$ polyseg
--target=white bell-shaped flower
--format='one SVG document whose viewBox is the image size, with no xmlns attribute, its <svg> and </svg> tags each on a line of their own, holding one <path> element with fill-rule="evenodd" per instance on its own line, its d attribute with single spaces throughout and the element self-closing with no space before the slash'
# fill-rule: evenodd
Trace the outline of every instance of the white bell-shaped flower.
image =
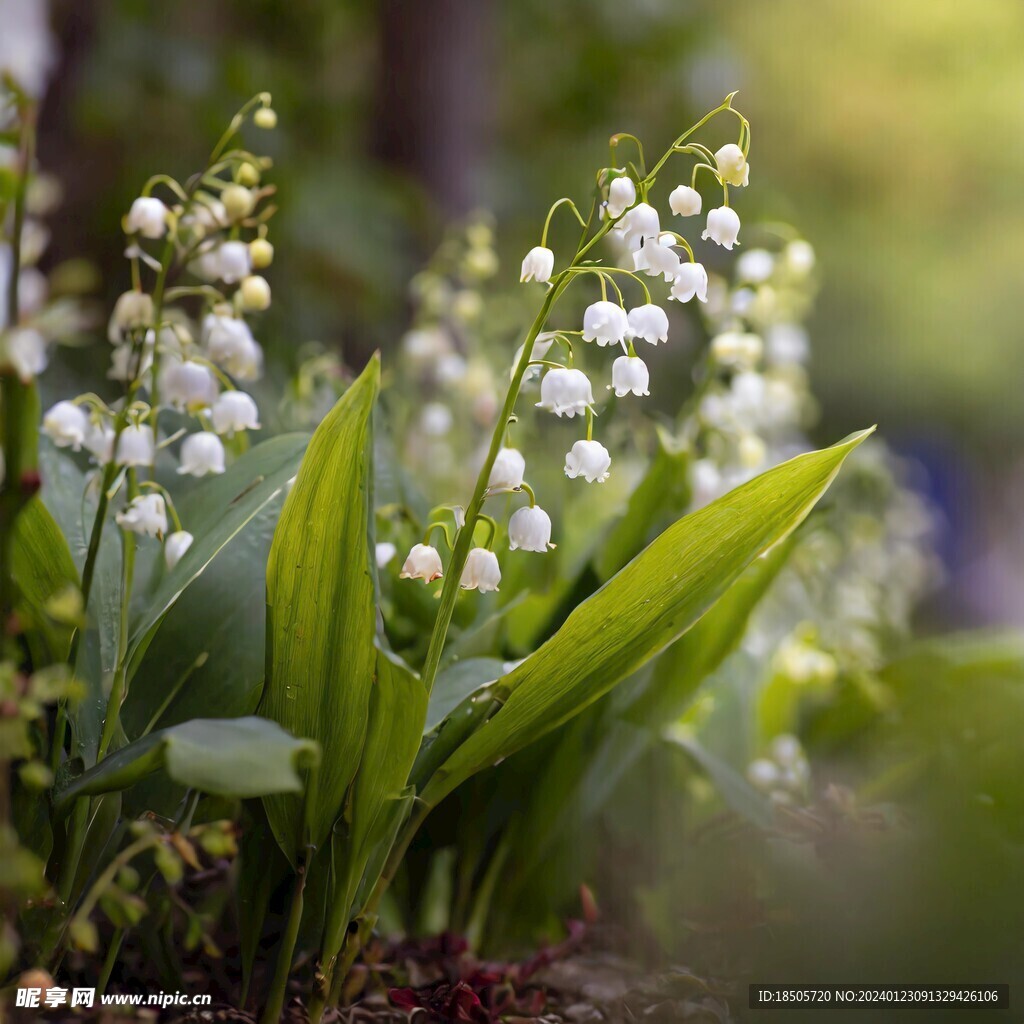
<svg viewBox="0 0 1024 1024">
<path fill-rule="evenodd" d="M 177 473 L 200 477 L 209 474 L 219 474 L 225 472 L 225 452 L 223 444 L 215 433 L 203 431 L 188 436 L 182 444 L 180 455 L 180 463 Z"/>
<path fill-rule="evenodd" d="M 153 358 L 152 346 L 144 345 L 141 354 L 135 346 L 128 344 L 122 344 L 114 347 L 111 354 L 111 365 L 107 372 L 107 377 L 112 380 L 127 383 L 137 378 L 141 378 L 151 369 Z"/>
<path fill-rule="evenodd" d="M 382 569 L 393 559 L 397 552 L 396 546 L 390 542 L 378 542 L 375 546 L 375 561 L 378 569 Z"/>
<path fill-rule="evenodd" d="M 48 436 L 57 447 L 64 448 L 69 447 L 76 451 L 80 451 L 85 440 L 89 425 L 88 415 L 83 409 L 69 401 L 60 401 L 48 410 L 42 420 L 42 432 Z"/>
<path fill-rule="evenodd" d="M 624 355 L 619 357 L 613 362 L 612 371 L 612 383 L 611 388 L 617 397 L 623 397 L 630 393 L 639 396 L 649 396 L 649 371 L 643 360 L 635 356 Z"/>
<path fill-rule="evenodd" d="M 674 235 L 666 234 L 658 237 L 644 240 L 643 245 L 633 253 L 634 271 L 643 271 L 649 276 L 656 277 L 660 276 L 667 282 L 672 281 L 678 273 L 680 266 L 680 258 L 672 246 L 675 240 Z"/>
<path fill-rule="evenodd" d="M 769 279 L 774 271 L 775 257 L 766 249 L 750 249 L 737 259 L 735 271 L 737 280 L 754 284 L 761 283 Z"/>
<path fill-rule="evenodd" d="M 685 217 L 697 215 L 702 211 L 702 199 L 700 193 L 695 189 L 689 186 L 679 185 L 670 193 L 669 204 L 673 214 Z"/>
<path fill-rule="evenodd" d="M 623 239 L 628 249 L 632 252 L 639 248 L 644 239 L 657 239 L 660 234 L 660 219 L 657 210 L 646 203 L 640 203 L 628 211 L 622 218 L 618 226 L 622 232 Z"/>
<path fill-rule="evenodd" d="M 621 343 L 624 339 L 629 326 L 625 309 L 613 302 L 602 300 L 588 306 L 584 315 L 582 336 L 584 341 L 596 341 L 599 346 Z"/>
<path fill-rule="evenodd" d="M 539 506 L 517 508 L 510 518 L 508 528 L 509 550 L 521 549 L 525 551 L 543 553 L 553 546 L 550 541 L 552 524 L 549 515 Z"/>
<path fill-rule="evenodd" d="M 137 534 L 161 539 L 166 533 L 168 526 L 165 498 L 159 493 L 147 493 L 134 498 L 124 510 L 116 514 L 115 518 L 118 526 Z"/>
<path fill-rule="evenodd" d="M 766 758 L 757 758 L 748 765 L 746 774 L 749 782 L 757 789 L 763 792 L 769 792 L 777 787 L 780 781 L 780 774 L 779 767 L 772 761 Z"/>
<path fill-rule="evenodd" d="M 216 258 L 217 277 L 226 283 L 231 284 L 240 281 L 249 274 L 251 266 L 251 257 L 249 247 L 242 241 L 225 241 L 215 250 Z"/>
<path fill-rule="evenodd" d="M 260 429 L 258 408 L 252 397 L 242 391 L 233 390 L 223 392 L 214 402 L 211 413 L 211 419 L 214 430 L 217 434 L 232 436 L 239 431 Z"/>
<path fill-rule="evenodd" d="M 48 362 L 48 348 L 46 339 L 40 331 L 30 327 L 17 327 L 7 332 L 5 340 L 7 358 L 23 383 L 29 383 L 46 369 Z"/>
<path fill-rule="evenodd" d="M 740 219 L 732 208 L 725 206 L 709 210 L 706 229 L 702 233 L 702 240 L 710 240 L 729 250 L 736 244 L 740 226 Z"/>
<path fill-rule="evenodd" d="M 726 183 L 735 186 L 747 186 L 749 179 L 749 165 L 741 148 L 735 144 L 727 144 L 719 149 L 715 154 L 715 158 L 719 174 Z"/>
<path fill-rule="evenodd" d="M 636 202 L 636 186 L 630 177 L 624 175 L 615 178 L 609 185 L 608 199 L 606 209 L 607 216 L 613 220 L 618 218 Z"/>
<path fill-rule="evenodd" d="M 179 530 L 168 535 L 164 543 L 164 556 L 166 565 L 169 570 L 173 569 L 191 546 L 194 540 L 193 535 L 187 531 Z"/>
<path fill-rule="evenodd" d="M 523 456 L 518 450 L 504 447 L 497 454 L 489 476 L 488 488 L 493 491 L 515 490 L 522 487 L 524 481 L 525 467 L 525 460 Z"/>
<path fill-rule="evenodd" d="M 210 313 L 203 320 L 203 337 L 209 358 L 239 380 L 256 380 L 262 371 L 263 354 L 244 319 Z"/>
<path fill-rule="evenodd" d="M 115 344 L 120 343 L 131 331 L 152 325 L 154 311 L 152 297 L 147 293 L 133 290 L 123 293 L 116 301 L 108 327 L 108 339 Z"/>
<path fill-rule="evenodd" d="M 581 440 L 575 443 L 571 451 L 566 454 L 564 470 L 567 477 L 573 479 L 583 476 L 588 483 L 602 483 L 608 478 L 611 462 L 610 453 L 600 442 Z"/>
<path fill-rule="evenodd" d="M 582 415 L 594 402 L 591 383 L 582 371 L 572 368 L 550 369 L 541 380 L 541 401 L 536 403 L 537 407 L 553 412 L 557 415 L 571 418 L 578 414 Z"/>
<path fill-rule="evenodd" d="M 630 310 L 628 317 L 628 326 L 634 338 L 638 337 L 653 345 L 667 341 L 669 323 L 667 315 L 662 308 L 652 303 L 648 303 Z"/>
<path fill-rule="evenodd" d="M 555 341 L 556 336 L 555 332 L 545 332 L 537 336 L 531 351 L 531 357 L 535 360 L 542 360 L 546 358 Z M 543 367 L 534 365 L 527 368 L 522 379 L 525 384 L 538 377 Z M 509 374 L 510 378 L 514 376 L 524 350 L 524 345 L 519 345 L 513 358 Z"/>
<path fill-rule="evenodd" d="M 439 552 L 433 546 L 421 543 L 413 546 L 407 557 L 400 573 L 400 579 L 423 579 L 427 584 L 443 577 L 443 568 Z"/>
<path fill-rule="evenodd" d="M 673 282 L 670 298 L 677 301 L 688 302 L 696 296 L 700 302 L 707 302 L 708 280 L 708 275 L 702 264 L 694 262 L 682 262 Z"/>
<path fill-rule="evenodd" d="M 750 368 L 757 364 L 763 353 L 763 342 L 759 336 L 750 332 L 728 331 L 715 336 L 710 343 L 710 352 L 714 360 L 722 365 L 734 368 Z"/>
<path fill-rule="evenodd" d="M 219 388 L 219 382 L 208 366 L 190 360 L 181 362 L 174 361 L 169 363 L 161 376 L 161 397 L 174 408 L 194 413 L 211 407 L 217 399 Z"/>
<path fill-rule="evenodd" d="M 520 282 L 526 282 L 533 280 L 543 283 L 549 282 L 554 264 L 554 254 L 551 249 L 541 246 L 536 246 L 529 251 L 522 262 Z"/>
<path fill-rule="evenodd" d="M 115 431 L 107 422 L 90 422 L 83 445 L 93 456 L 96 462 L 101 465 L 107 465 L 113 458 Z"/>
<path fill-rule="evenodd" d="M 127 466 L 148 466 L 153 464 L 155 453 L 154 437 L 152 428 L 145 424 L 129 424 L 122 431 L 118 439 L 115 460 L 118 465 Z"/>
<path fill-rule="evenodd" d="M 462 589 L 471 590 L 475 589 L 482 593 L 498 591 L 501 577 L 500 569 L 497 557 L 493 552 L 484 548 L 476 547 L 469 552 L 460 582 Z"/>
<path fill-rule="evenodd" d="M 167 229 L 167 223 L 166 219 L 168 211 L 164 203 L 155 197 L 140 196 L 134 200 L 127 216 L 125 224 L 125 229 L 128 234 L 138 234 L 145 238 L 154 239 L 163 237 Z"/>
</svg>

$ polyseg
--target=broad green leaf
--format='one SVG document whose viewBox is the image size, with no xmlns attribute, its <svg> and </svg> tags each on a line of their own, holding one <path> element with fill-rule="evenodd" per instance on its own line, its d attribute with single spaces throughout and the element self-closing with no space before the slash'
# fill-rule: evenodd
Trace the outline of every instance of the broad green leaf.
<svg viewBox="0 0 1024 1024">
<path fill-rule="evenodd" d="M 178 564 L 161 579 L 132 628 L 128 651 L 132 675 L 136 671 L 160 623 L 187 587 L 203 573 L 220 551 L 269 503 L 286 488 L 289 481 L 294 477 L 307 441 L 306 435 L 290 434 L 274 438 L 259 445 L 243 455 L 223 474 L 207 477 L 182 502 L 179 511 L 184 526 L 196 538 Z"/>
<path fill-rule="evenodd" d="M 578 713 L 690 628 L 738 578 L 753 560 L 784 539 L 801 523 L 840 469 L 844 459 L 870 432 L 861 432 L 828 449 L 801 455 L 755 478 L 702 509 L 679 520 L 570 615 L 558 633 L 496 684 L 504 701 L 499 710 L 464 742 L 437 772 L 420 796 L 431 806 L 472 774 L 501 760 Z"/>
<path fill-rule="evenodd" d="M 314 767 L 319 761 L 319 749 L 313 740 L 295 738 L 275 723 L 255 716 L 235 719 L 198 719 L 152 733 L 118 750 L 53 795 L 57 808 L 67 808 L 75 798 L 123 790 L 156 771 L 165 770 L 170 778 L 181 785 L 214 795 L 235 798 L 249 798 L 274 793 L 302 791 L 303 783 L 298 770 Z"/>
<path fill-rule="evenodd" d="M 34 497 L 20 512 L 14 522 L 11 570 L 19 590 L 19 613 L 31 629 L 37 631 L 45 639 L 50 661 L 65 661 L 68 655 L 73 626 L 55 621 L 47 611 L 48 604 L 70 588 L 79 587 L 78 574 L 65 538 L 56 522 L 38 497 Z M 43 664 L 37 657 L 34 661 L 38 668 Z"/>
<path fill-rule="evenodd" d="M 496 658 L 479 657 L 456 661 L 447 666 L 437 675 L 430 696 L 425 728 L 431 729 L 440 724 L 445 717 L 480 686 L 497 679 L 503 675 L 506 663 Z"/>
<path fill-rule="evenodd" d="M 366 732 L 376 655 L 375 638 L 376 621 L 374 567 L 370 552 L 372 472 L 372 412 L 379 382 L 379 359 L 375 357 L 316 430 L 285 504 L 273 539 L 267 569 L 267 674 L 260 713 L 298 734 L 314 738 L 325 752 L 317 796 L 307 810 L 312 844 L 320 845 L 339 816 L 360 760 Z M 285 854 L 294 860 L 300 802 L 279 797 L 266 800 L 268 821 Z"/>
<path fill-rule="evenodd" d="M 338 953 L 349 919 L 362 908 L 355 905 L 357 891 L 369 863 L 380 861 L 386 854 L 396 828 L 395 815 L 404 815 L 408 808 L 406 789 L 408 776 L 420 744 L 427 710 L 427 694 L 419 678 L 397 659 L 383 651 L 377 651 L 376 679 L 370 693 L 368 726 L 359 769 L 353 782 L 343 830 L 336 826 L 333 839 L 334 875 L 332 902 L 323 949 L 324 957 L 330 959 Z"/>
</svg>

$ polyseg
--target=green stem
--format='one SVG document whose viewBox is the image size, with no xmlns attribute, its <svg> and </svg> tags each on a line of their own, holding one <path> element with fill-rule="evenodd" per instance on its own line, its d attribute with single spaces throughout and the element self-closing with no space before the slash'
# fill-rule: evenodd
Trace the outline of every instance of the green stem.
<svg viewBox="0 0 1024 1024">
<path fill-rule="evenodd" d="M 306 863 L 299 868 L 295 878 L 290 913 L 282 941 L 271 987 L 263 1013 L 260 1018 L 261 1024 L 278 1024 L 282 1015 L 294 953 L 302 917 L 306 876 Z"/>
</svg>

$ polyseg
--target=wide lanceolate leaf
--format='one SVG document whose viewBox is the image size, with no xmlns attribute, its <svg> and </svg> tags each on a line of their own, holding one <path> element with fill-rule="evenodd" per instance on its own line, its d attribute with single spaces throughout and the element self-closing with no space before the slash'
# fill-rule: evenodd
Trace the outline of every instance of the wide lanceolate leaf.
<svg viewBox="0 0 1024 1024">
<path fill-rule="evenodd" d="M 202 792 L 231 798 L 249 798 L 273 793 L 301 791 L 304 785 L 299 771 L 313 768 L 319 763 L 319 749 L 314 741 L 294 738 L 275 723 L 253 716 L 236 719 L 198 719 L 152 733 L 122 748 L 54 794 L 54 800 L 59 809 L 69 807 L 75 798 L 123 790 L 162 768 L 174 782 Z"/>
<path fill-rule="evenodd" d="M 495 763 L 572 717 L 692 626 L 731 585 L 754 559 L 785 538 L 800 524 L 837 473 L 847 455 L 868 435 L 868 431 L 859 433 L 830 448 L 801 455 L 765 473 L 670 527 L 572 614 L 554 636 L 496 685 L 505 701 L 496 714 L 474 732 L 437 771 L 420 796 L 432 806 L 473 773 Z"/>
<path fill-rule="evenodd" d="M 267 568 L 267 674 L 260 712 L 296 734 L 316 738 L 325 753 L 317 796 L 306 810 L 311 842 L 319 845 L 339 816 L 362 754 L 375 666 L 375 589 L 369 541 L 372 476 L 372 440 L 371 415 L 379 383 L 379 360 L 375 357 L 319 426 L 312 439 L 275 531 Z M 300 801 L 278 798 L 265 801 L 269 823 L 285 854 L 294 859 L 299 837 Z"/>
</svg>

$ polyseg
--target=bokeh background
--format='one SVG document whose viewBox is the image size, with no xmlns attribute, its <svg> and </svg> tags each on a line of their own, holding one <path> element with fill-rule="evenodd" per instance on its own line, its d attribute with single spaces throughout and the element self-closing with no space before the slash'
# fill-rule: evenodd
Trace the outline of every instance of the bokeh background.
<svg viewBox="0 0 1024 1024">
<path fill-rule="evenodd" d="M 658 148 L 734 87 L 752 124 L 754 182 L 738 201 L 744 219 L 781 219 L 796 225 L 818 250 L 823 288 L 812 323 L 814 389 L 823 402 L 822 439 L 876 421 L 891 445 L 927 466 L 928 486 L 948 521 L 941 548 L 950 574 L 932 612 L 949 622 L 1024 622 L 1024 543 L 1018 530 L 1022 475 L 1020 272 L 1024 255 L 1024 136 L 1019 129 L 1024 100 L 1024 6 L 1014 0 L 858 0 L 784 0 L 723 4 L 700 0 L 516 0 L 455 0 L 318 3 L 262 0 L 152 4 L 137 0 L 57 0 L 54 13 L 63 55 L 42 119 L 41 158 L 68 190 L 51 260 L 86 254 L 100 263 L 109 300 L 124 286 L 127 270 L 119 250 L 118 219 L 154 167 L 183 175 L 205 152 L 226 118 L 255 91 L 271 90 L 282 128 L 270 140 L 283 207 L 276 225 L 275 307 L 262 336 L 276 360 L 292 364 L 303 341 L 322 341 L 357 366 L 371 349 L 393 350 L 408 320 L 407 284 L 451 220 L 479 208 L 494 212 L 503 276 L 511 282 L 553 196 L 586 194 L 612 131 L 631 131 Z"/>
</svg>

